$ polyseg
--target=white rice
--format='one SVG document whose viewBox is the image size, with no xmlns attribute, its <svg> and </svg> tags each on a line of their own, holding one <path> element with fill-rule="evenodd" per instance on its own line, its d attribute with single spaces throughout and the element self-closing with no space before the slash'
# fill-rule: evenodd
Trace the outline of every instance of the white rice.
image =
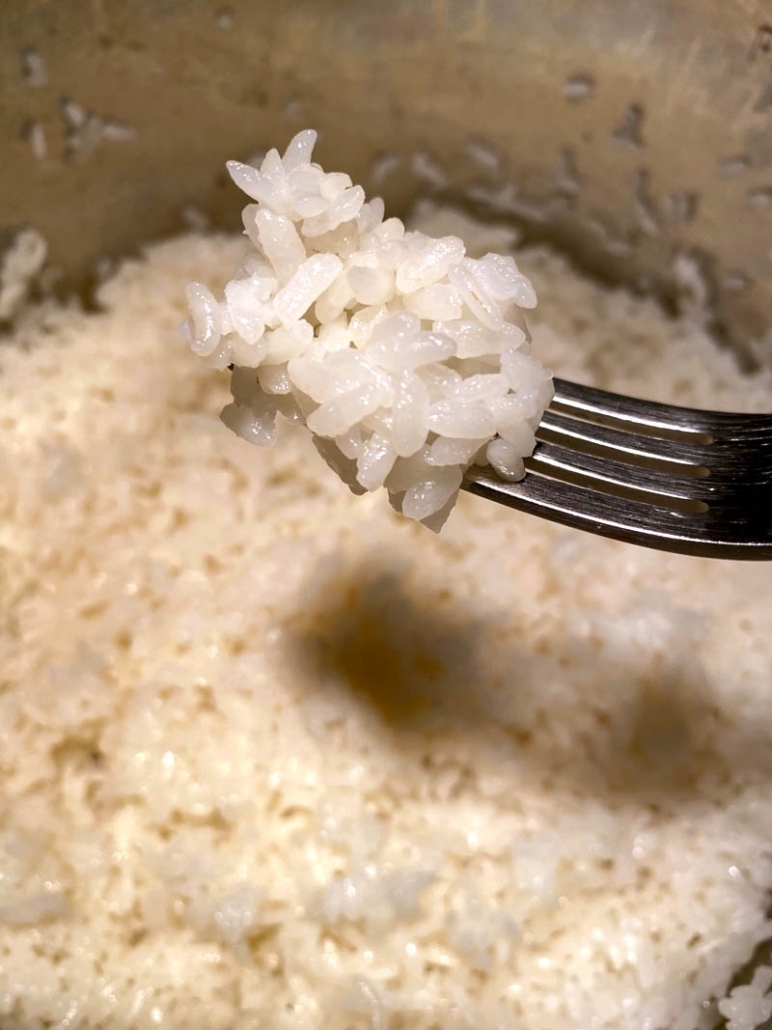
<svg viewBox="0 0 772 1030">
<path fill-rule="evenodd" d="M 770 990 L 772 983 L 772 966 L 761 965 L 756 968 L 749 984 L 735 987 L 726 998 L 719 1003 L 719 1010 L 726 1020 L 726 1030 L 753 1030 L 766 1024 L 772 1015 L 772 994 Z"/>
<path fill-rule="evenodd" d="M 413 153 L 411 160 L 411 168 L 414 175 L 432 189 L 440 191 L 448 188 L 450 181 L 448 174 L 432 155 L 426 151 L 419 149 Z"/>
<path fill-rule="evenodd" d="M 595 82 L 589 75 L 581 74 L 577 74 L 568 78 L 563 85 L 563 96 L 570 101 L 580 101 L 585 100 L 593 96 L 595 91 Z"/>
<path fill-rule="evenodd" d="M 16 233 L 9 247 L 0 257 L 0 322 L 10 320 L 21 310 L 28 299 L 33 285 L 44 268 L 48 254 L 48 246 L 46 240 L 36 229 L 25 228 Z"/>
<path fill-rule="evenodd" d="M 48 149 L 44 125 L 38 122 L 33 122 L 27 126 L 25 134 L 28 143 L 33 156 L 37 160 L 45 160 L 48 154 Z"/>
<path fill-rule="evenodd" d="M 303 428 L 256 418 L 253 430 L 279 436 L 280 445 L 260 455 L 217 422 L 228 388 L 176 338 L 185 283 L 197 275 L 221 291 L 230 268 L 247 259 L 248 240 L 187 234 L 125 264 L 98 290 L 99 314 L 52 306 L 27 309 L 0 353 L 0 993 L 1 1030 L 481 1030 L 713 1030 L 723 1011 L 734 1030 L 748 1030 L 769 1012 L 768 969 L 745 988 L 731 983 L 770 927 L 772 600 L 767 566 L 662 555 L 564 529 L 463 494 L 443 535 L 428 534 L 372 497 L 355 498 L 327 471 Z M 666 318 L 656 304 L 596 286 L 544 251 L 517 253 L 540 295 L 533 321 L 534 347 L 567 378 L 683 404 L 738 410 L 769 410 L 770 376 L 746 374 L 696 321 Z M 463 235 L 470 256 L 503 249 L 503 230 L 424 206 L 412 230 Z M 462 465 L 476 441 L 438 437 L 431 446 Z M 431 383 L 449 390 L 461 377 L 439 363 Z M 359 446 L 357 426 L 338 441 L 341 463 Z M 250 390 L 253 370 L 243 369 L 232 385 Z"/>
<path fill-rule="evenodd" d="M 470 140 L 466 148 L 467 154 L 477 167 L 495 177 L 500 173 L 502 165 L 501 155 L 491 146 L 485 142 L 480 140 Z"/>
<path fill-rule="evenodd" d="M 25 47 L 20 54 L 22 73 L 27 85 L 33 88 L 46 88 L 50 82 L 45 61 L 41 54 L 32 47 Z"/>
<path fill-rule="evenodd" d="M 64 97 L 60 103 L 61 115 L 67 127 L 66 134 L 66 153 L 73 157 L 77 155 L 84 156 L 92 154 L 105 142 L 126 143 L 136 138 L 136 131 L 133 126 L 124 121 L 112 118 L 106 118 L 93 111 L 89 111 L 79 103 L 68 97 Z"/>
<path fill-rule="evenodd" d="M 450 234 L 435 240 L 421 232 L 407 232 L 399 219 L 385 219 L 382 200 L 365 201 L 364 191 L 342 173 L 326 173 L 311 160 L 316 134 L 309 129 L 294 136 L 283 158 L 272 149 L 259 169 L 230 161 L 233 180 L 257 202 L 244 208 L 244 230 L 255 248 L 227 286 L 220 302 L 203 282 L 188 286 L 190 321 L 183 328 L 193 350 L 217 369 L 233 365 L 238 395 L 222 414 L 226 426 L 254 444 L 269 445 L 277 438 L 272 424 L 278 411 L 310 428 L 330 466 L 357 492 L 386 488 L 395 509 L 438 530 L 454 505 L 464 472 L 472 463 L 491 464 L 510 480 L 524 476 L 523 459 L 533 450 L 535 429 L 552 395 L 551 377 L 530 355 L 529 337 L 519 310 L 536 307 L 536 293 L 511 256 L 468 257 L 462 238 Z M 475 448 L 443 446 L 441 441 L 475 440 Z"/>
<path fill-rule="evenodd" d="M 401 156 L 397 153 L 389 151 L 377 155 L 373 161 L 370 171 L 370 181 L 373 186 L 377 188 L 383 184 L 401 164 L 402 160 Z"/>
</svg>

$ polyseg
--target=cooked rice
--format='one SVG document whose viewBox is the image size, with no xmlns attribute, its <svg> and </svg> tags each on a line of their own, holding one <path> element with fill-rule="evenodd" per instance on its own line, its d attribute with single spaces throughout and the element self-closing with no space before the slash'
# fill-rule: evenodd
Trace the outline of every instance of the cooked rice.
<svg viewBox="0 0 772 1030">
<path fill-rule="evenodd" d="M 0 322 L 8 321 L 20 311 L 27 301 L 34 282 L 44 268 L 48 251 L 47 243 L 39 232 L 31 228 L 25 228 L 16 233 L 9 247 L 0 257 Z"/>
<path fill-rule="evenodd" d="M 364 190 L 343 173 L 327 173 L 310 161 L 317 134 L 309 129 L 294 136 L 283 157 L 271 149 L 258 169 L 232 161 L 228 166 L 234 181 L 256 202 L 243 209 L 244 230 L 255 247 L 218 300 L 204 283 L 190 283 L 187 293 L 191 316 L 183 330 L 194 351 L 217 369 L 233 365 L 232 402 L 222 413 L 223 422 L 240 437 L 263 447 L 276 441 L 276 413 L 309 427 L 324 458 L 356 494 L 386 487 L 393 508 L 439 531 L 454 506 L 464 473 L 472 463 L 493 465 L 501 476 L 519 480 L 524 474 L 523 460 L 535 446 L 534 431 L 552 395 L 551 377 L 530 355 L 529 339 L 519 311 L 536 306 L 535 292 L 510 255 L 467 256 L 463 240 L 453 234 L 434 239 L 419 231 L 407 232 L 399 218 L 384 219 L 384 205 L 378 197 L 366 204 Z"/>
<path fill-rule="evenodd" d="M 772 598 L 768 567 L 669 556 L 588 536 L 505 510 L 464 493 L 443 535 L 430 535 L 370 497 L 354 498 L 329 474 L 301 428 L 279 425 L 277 448 L 258 454 L 217 422 L 228 388 L 176 339 L 184 284 L 197 276 L 223 289 L 222 271 L 247 257 L 244 240 L 194 235 L 151 248 L 98 289 L 99 314 L 48 307 L 28 312 L 0 356 L 0 664 L 0 1026 L 5 1030 L 256 1030 L 513 1030 L 707 1030 L 723 1012 L 742 1030 L 768 1011 L 768 973 L 726 995 L 735 972 L 770 933 L 772 720 Z M 544 251 L 518 253 L 540 296 L 533 341 L 547 362 L 571 378 L 674 402 L 740 410 L 769 410 L 770 378 L 748 375 L 691 320 L 669 321 L 655 304 L 592 285 Z M 463 233 L 469 254 L 502 248 L 501 233 L 425 208 L 414 229 Z"/>
</svg>

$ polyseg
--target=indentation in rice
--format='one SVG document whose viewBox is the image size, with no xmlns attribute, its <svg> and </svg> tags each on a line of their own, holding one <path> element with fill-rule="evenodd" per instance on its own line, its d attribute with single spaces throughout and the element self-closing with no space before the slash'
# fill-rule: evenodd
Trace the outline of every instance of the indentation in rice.
<svg viewBox="0 0 772 1030">
<path fill-rule="evenodd" d="M 226 286 L 222 302 L 203 283 L 191 283 L 187 292 L 190 317 L 182 330 L 195 352 L 214 368 L 233 366 L 233 403 L 222 412 L 223 423 L 245 439 L 262 446 L 275 441 L 275 416 L 279 411 L 327 441 L 317 449 L 355 493 L 386 486 L 395 509 L 434 528 L 448 515 L 470 463 L 490 463 L 503 477 L 523 477 L 523 460 L 533 449 L 535 428 L 552 395 L 551 376 L 530 355 L 530 342 L 520 310 L 536 306 L 535 290 L 511 257 L 491 253 L 471 258 L 460 236 L 406 232 L 400 219 L 385 219 L 381 198 L 365 201 L 364 190 L 343 173 L 327 173 L 311 160 L 316 134 L 308 129 L 294 137 L 283 156 L 271 149 L 258 168 L 236 162 L 227 164 L 233 180 L 255 201 L 243 210 L 244 228 L 255 250 Z"/>
</svg>

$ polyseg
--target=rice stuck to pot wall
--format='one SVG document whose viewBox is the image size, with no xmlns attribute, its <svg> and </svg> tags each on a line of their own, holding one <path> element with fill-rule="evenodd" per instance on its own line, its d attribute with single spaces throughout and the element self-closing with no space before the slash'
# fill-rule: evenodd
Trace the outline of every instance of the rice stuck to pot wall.
<svg viewBox="0 0 772 1030">
<path fill-rule="evenodd" d="M 217 420 L 228 400 L 227 377 L 194 360 L 177 334 L 186 282 L 204 279 L 217 294 L 253 251 L 245 238 L 189 236 L 153 248 L 99 289 L 99 314 L 49 306 L 28 312 L 0 354 L 0 1021 L 1 1030 L 643 1030 L 712 1030 L 723 1011 L 731 1030 L 749 1030 L 769 1012 L 769 968 L 744 987 L 731 979 L 772 928 L 766 915 L 772 878 L 772 596 L 768 567 L 666 555 L 584 535 L 515 513 L 464 493 L 441 536 L 393 513 L 377 494 L 354 498 L 318 457 L 304 428 L 277 423 L 278 446 L 257 452 Z M 697 325 L 667 319 L 655 304 L 596 287 L 546 252 L 517 253 L 540 297 L 531 328 L 537 353 L 568 378 L 674 402 L 740 410 L 769 410 L 770 377 L 746 375 Z M 463 238 L 469 256 L 508 250 L 513 234 L 425 206 L 410 230 Z"/>
<path fill-rule="evenodd" d="M 463 240 L 453 234 L 434 239 L 419 231 L 406 232 L 400 219 L 385 219 L 381 198 L 365 202 L 364 190 L 343 173 L 327 173 L 310 161 L 317 134 L 308 129 L 294 137 L 283 156 L 271 149 L 259 169 L 229 161 L 231 178 L 255 201 L 242 212 L 245 231 L 255 248 L 217 301 L 208 287 L 196 281 L 187 288 L 191 317 L 183 329 L 195 352 L 217 369 L 234 365 L 231 388 L 234 401 L 221 412 L 224 423 L 244 440 L 263 446 L 276 442 L 276 413 L 308 427 L 322 456 L 356 494 L 386 486 L 393 508 L 439 531 L 452 509 L 466 469 L 473 463 L 492 465 L 505 479 L 524 476 L 523 460 L 535 447 L 534 431 L 553 393 L 550 373 L 530 357 L 530 343 L 520 311 L 536 306 L 535 292 L 510 255 L 486 254 L 479 259 L 467 257 Z"/>
</svg>

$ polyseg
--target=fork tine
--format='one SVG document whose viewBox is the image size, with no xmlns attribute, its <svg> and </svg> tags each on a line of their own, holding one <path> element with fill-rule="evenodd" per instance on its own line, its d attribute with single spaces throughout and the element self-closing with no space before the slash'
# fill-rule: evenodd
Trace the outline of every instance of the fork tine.
<svg viewBox="0 0 772 1030">
<path fill-rule="evenodd" d="M 502 481 L 491 468 L 472 467 L 466 474 L 464 487 L 471 492 L 550 520 L 605 536 L 664 550 L 713 557 L 772 560 L 772 416 L 694 411 L 620 396 L 556 379 L 554 399 L 536 430 L 537 446 L 526 463 L 527 475 L 519 482 Z"/>
<path fill-rule="evenodd" d="M 650 498 L 650 503 L 665 503 L 669 500 L 695 501 L 707 504 L 711 502 L 720 488 L 711 477 L 682 476 L 672 473 L 629 464 L 570 449 L 557 444 L 540 442 L 526 465 L 533 470 L 562 478 L 564 474 L 581 476 L 588 487 L 612 487 L 647 494 Z"/>
<path fill-rule="evenodd" d="M 762 434 L 756 439 L 731 440 L 721 439 L 709 444 L 684 442 L 650 436 L 639 436 L 631 432 L 600 425 L 554 411 L 550 408 L 545 413 L 537 431 L 537 438 L 573 449 L 598 450 L 619 461 L 641 461 L 654 462 L 665 471 L 692 469 L 695 474 L 709 470 L 712 476 L 735 481 L 738 477 L 738 462 L 743 459 L 749 479 L 759 475 L 763 481 L 770 473 L 772 441 Z"/>
<path fill-rule="evenodd" d="M 697 469 L 704 467 L 705 451 L 697 444 L 642 436 L 569 416 L 554 410 L 550 407 L 543 416 L 537 432 L 538 437 L 570 447 L 593 446 L 612 452 L 618 460 L 631 457 L 666 463 L 671 467 L 676 466 L 691 467 Z"/>
<path fill-rule="evenodd" d="M 682 432 L 685 438 L 691 435 L 719 435 L 726 440 L 745 440 L 749 437 L 772 441 L 772 420 L 769 415 L 753 415 L 696 410 L 628 397 L 595 388 L 587 387 L 556 378 L 553 404 L 556 408 L 584 417 L 602 417 L 639 427 Z"/>
<path fill-rule="evenodd" d="M 467 474 L 464 485 L 469 492 L 546 519 L 589 532 L 652 548 L 697 556 L 758 560 L 772 560 L 772 507 L 742 505 L 730 511 L 731 518 L 727 520 L 725 511 L 718 519 L 714 512 L 692 513 L 668 510 L 644 502 L 616 496 L 531 473 L 518 482 L 502 482 L 489 467 L 473 467 Z"/>
</svg>

